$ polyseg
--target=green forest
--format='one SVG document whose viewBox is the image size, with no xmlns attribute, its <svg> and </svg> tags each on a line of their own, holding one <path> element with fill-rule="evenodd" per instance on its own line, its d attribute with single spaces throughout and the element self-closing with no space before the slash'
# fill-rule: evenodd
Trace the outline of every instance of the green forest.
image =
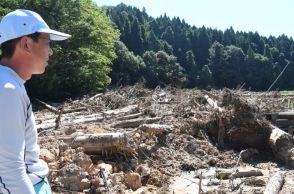
<svg viewBox="0 0 294 194">
<path fill-rule="evenodd" d="M 267 90 L 286 66 L 287 68 L 271 90 L 290 90 L 294 88 L 294 82 L 290 79 L 294 71 L 294 43 L 292 38 L 285 35 L 264 37 L 255 32 L 248 32 L 236 31 L 231 27 L 223 31 L 203 26 L 192 26 L 179 17 L 170 18 L 164 14 L 157 18 L 152 17 L 147 14 L 145 9 L 141 10 L 137 8 L 123 4 L 112 7 L 101 7 L 89 0 L 33 0 L 29 1 L 17 0 L 1 0 L 0 5 L 0 18 L 12 10 L 21 8 L 34 10 L 40 14 L 51 28 L 66 32 L 73 36 L 69 40 L 62 42 L 55 42 L 54 53 L 45 74 L 33 77 L 27 84 L 28 91 L 31 95 L 44 99 L 60 99 L 71 98 L 102 91 L 112 86 L 115 87 L 143 83 L 146 87 L 153 88 L 159 85 L 163 87 L 169 85 L 181 88 L 201 88 L 206 89 L 217 88 L 240 88 L 248 90 L 261 91 Z"/>
</svg>

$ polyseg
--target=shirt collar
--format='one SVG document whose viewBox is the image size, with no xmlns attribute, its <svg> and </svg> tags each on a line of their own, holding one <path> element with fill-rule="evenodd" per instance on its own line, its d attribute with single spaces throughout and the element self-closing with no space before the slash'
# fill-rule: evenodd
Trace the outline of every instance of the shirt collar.
<svg viewBox="0 0 294 194">
<path fill-rule="evenodd" d="M 5 70 L 10 73 L 10 74 L 16 78 L 19 83 L 24 84 L 26 81 L 21 78 L 14 70 L 7 66 L 1 65 L 0 64 L 0 68 L 4 69 Z"/>
</svg>

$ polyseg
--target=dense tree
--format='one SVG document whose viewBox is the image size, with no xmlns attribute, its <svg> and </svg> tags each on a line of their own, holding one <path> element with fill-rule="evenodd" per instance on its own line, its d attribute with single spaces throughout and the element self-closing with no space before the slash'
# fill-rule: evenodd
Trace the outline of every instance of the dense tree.
<svg viewBox="0 0 294 194">
<path fill-rule="evenodd" d="M 212 86 L 213 82 L 213 78 L 212 73 L 208 65 L 204 65 L 202 69 L 201 70 L 200 75 L 199 73 L 198 78 L 199 86 L 204 87 L 208 87 Z"/>
<path fill-rule="evenodd" d="M 196 52 L 194 52 L 196 57 L 198 60 L 200 67 L 206 64 L 207 64 L 209 58 L 209 54 L 210 42 L 209 37 L 207 31 L 204 26 L 200 29 L 200 30 L 197 43 L 197 47 Z"/>
<path fill-rule="evenodd" d="M 196 63 L 194 54 L 192 50 L 190 50 L 186 52 L 186 61 L 183 66 L 187 73 L 188 85 L 186 86 L 191 87 L 195 87 L 195 86 L 197 82 L 197 76 L 198 70 L 197 63 Z"/>
<path fill-rule="evenodd" d="M 112 79 L 112 83 L 115 84 L 125 85 L 129 84 L 133 84 L 139 81 L 142 76 L 142 69 L 143 71 L 145 65 L 142 58 L 140 56 L 136 56 L 133 52 L 129 51 L 127 47 L 125 46 L 123 42 L 119 41 L 115 43 L 115 50 L 117 57 L 114 61 L 112 67 L 112 71 L 110 75 Z"/>
<path fill-rule="evenodd" d="M 242 85 L 243 81 L 244 83 L 244 78 L 242 72 L 242 71 L 245 67 L 245 55 L 242 49 L 238 47 L 231 45 L 230 46 L 226 46 L 225 51 L 225 67 L 224 72 L 225 70 L 226 74 L 225 78 L 223 78 L 225 81 L 225 87 L 234 88 L 235 88 L 239 85 Z"/>
<path fill-rule="evenodd" d="M 264 37 L 255 32 L 248 32 L 236 31 L 231 27 L 223 31 L 204 27 L 191 26 L 178 17 L 171 18 L 164 14 L 156 18 L 148 16 L 145 9 L 140 9 L 123 4 L 113 7 L 103 7 L 104 11 L 89 0 L 70 1 L 60 0 L 37 0 L 30 1 L 22 7 L 32 9 L 40 13 L 52 27 L 72 34 L 73 38 L 68 41 L 56 44 L 54 55 L 45 75 L 33 79 L 29 84 L 30 91 L 39 96 L 63 97 L 76 96 L 97 91 L 104 88 L 110 83 L 109 72 L 112 79 L 111 84 L 133 84 L 138 81 L 144 81 L 148 87 L 171 84 L 189 87 L 223 87 L 236 88 L 241 84 L 245 83 L 245 89 L 266 90 L 269 86 L 287 64 L 290 64 L 274 88 L 285 89 L 294 88 L 294 84 L 290 80 L 294 70 L 294 40 L 285 35 Z M 10 1 L 5 0 L 0 2 L 0 14 L 3 15 L 13 9 L 18 8 L 23 1 L 14 0 Z M 120 31 L 120 41 L 118 41 L 118 31 L 113 29 L 112 24 Z M 106 17 L 105 12 L 111 18 L 112 22 Z M 119 57 L 114 60 L 115 54 Z"/>
<path fill-rule="evenodd" d="M 225 83 L 223 78 L 225 77 L 226 72 L 224 71 L 225 65 L 225 55 L 224 46 L 221 44 L 215 41 L 209 50 L 210 55 L 209 59 L 210 58 L 209 66 L 212 72 L 212 76 L 214 80 L 214 85 L 218 87 L 220 87 L 224 85 Z"/>
<path fill-rule="evenodd" d="M 154 87 L 158 85 L 160 85 L 164 86 L 168 84 L 171 84 L 176 86 L 180 86 L 185 82 L 183 70 L 179 64 L 178 64 L 176 59 L 173 55 L 169 55 L 165 52 L 163 51 L 159 51 L 156 53 L 152 51 L 146 51 L 143 56 L 143 59 L 145 63 L 146 67 L 145 71 L 144 72 L 144 76 L 146 81 L 146 85 L 149 87 Z"/>
<path fill-rule="evenodd" d="M 131 23 L 131 28 L 130 35 L 128 37 L 129 42 L 128 40 L 129 47 L 130 49 L 137 54 L 142 54 L 143 50 L 143 42 L 141 26 L 140 27 L 139 22 L 137 18 L 134 18 L 132 24 Z"/>
<path fill-rule="evenodd" d="M 17 8 L 24 8 L 36 11 L 41 15 L 51 28 L 66 32 L 73 36 L 69 40 L 61 42 L 57 42 L 53 50 L 54 54 L 51 59 L 50 63 L 45 74 L 41 76 L 36 76 L 28 82 L 28 87 L 30 94 L 44 98 L 61 98 L 79 96 L 89 93 L 98 91 L 105 88 L 110 82 L 109 73 L 111 69 L 110 65 L 115 57 L 114 44 L 118 38 L 118 32 L 112 26 L 111 20 L 107 17 L 104 11 L 89 0 L 70 1 L 62 0 L 40 0 L 28 1 L 21 7 L 23 1 L 14 1 L 2 0 L 0 3 L 1 13 L 13 10 Z"/>
<path fill-rule="evenodd" d="M 264 48 L 264 51 L 263 55 L 268 58 L 272 63 L 273 59 L 270 48 L 268 44 L 266 44 Z"/>
<path fill-rule="evenodd" d="M 234 30 L 231 26 L 230 28 L 225 30 L 224 33 L 224 41 L 223 39 L 224 45 L 236 45 L 236 38 Z"/>
<path fill-rule="evenodd" d="M 175 40 L 174 32 L 173 31 L 171 27 L 172 26 L 168 26 L 167 28 L 162 35 L 162 39 L 166 40 L 169 44 L 173 45 Z"/>
<path fill-rule="evenodd" d="M 177 58 L 177 62 L 184 68 L 188 87 L 205 87 L 209 84 L 212 87 L 227 87 L 234 88 L 241 84 L 245 83 L 245 87 L 257 90 L 267 88 L 269 83 L 283 68 L 288 61 L 293 62 L 294 43 L 293 39 L 283 35 L 276 37 L 271 36 L 267 38 L 259 35 L 257 32 L 248 32 L 236 31 L 231 27 L 223 32 L 220 30 L 202 27 L 190 26 L 183 20 L 178 17 L 171 18 L 164 14 L 157 18 L 149 17 L 144 10 L 140 12 L 137 8 L 120 4 L 119 6 L 108 8 L 111 17 L 116 21 L 117 16 L 127 11 L 128 20 L 133 21 L 137 19 L 137 24 L 141 30 L 141 36 L 143 40 L 142 52 L 151 51 L 157 52 L 162 51 Z M 137 48 L 141 44 L 141 40 L 135 41 L 135 34 L 129 34 L 132 41 L 128 41 L 122 37 L 122 40 L 131 51 L 137 53 Z M 279 81 L 280 89 L 288 85 L 287 76 Z M 207 76 L 211 74 L 211 82 L 203 78 L 203 72 L 207 72 Z M 124 34 L 125 28 L 120 26 L 121 21 L 117 26 Z M 127 46 L 133 41 L 135 48 Z M 258 73 L 263 74 L 257 80 L 256 77 Z M 213 45 L 214 41 L 219 43 Z M 267 77 L 261 78 L 265 75 Z M 263 83 L 256 83 L 258 81 Z"/>
</svg>

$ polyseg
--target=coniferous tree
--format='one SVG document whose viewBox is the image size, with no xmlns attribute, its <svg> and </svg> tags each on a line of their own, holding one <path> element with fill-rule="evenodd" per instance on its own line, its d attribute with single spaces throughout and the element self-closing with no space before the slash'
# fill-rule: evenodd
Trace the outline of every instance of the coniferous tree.
<svg viewBox="0 0 294 194">
<path fill-rule="evenodd" d="M 188 85 L 188 87 L 195 87 L 195 86 L 197 82 L 197 76 L 198 70 L 193 51 L 190 50 L 186 52 L 186 61 L 184 66 L 183 66 L 187 73 Z"/>
<path fill-rule="evenodd" d="M 231 28 L 225 30 L 224 32 L 223 39 L 224 39 L 223 42 L 224 40 L 223 44 L 226 45 L 236 45 L 236 42 L 235 33 L 232 27 L 229 27 Z"/>
<path fill-rule="evenodd" d="M 224 87 L 235 88 L 239 85 L 242 85 L 243 81 L 244 83 L 244 78 L 242 72 L 245 65 L 245 54 L 244 54 L 242 49 L 232 45 L 225 47 L 225 66 L 224 71 L 226 72 L 226 76 L 223 78 L 225 83 Z"/>
<path fill-rule="evenodd" d="M 149 17 L 144 10 L 141 11 L 136 8 L 122 4 L 117 7 L 109 8 L 118 11 L 107 12 L 114 14 L 119 15 L 125 11 L 128 15 L 129 23 L 134 24 L 133 21 L 138 20 L 137 25 L 141 32 L 141 39 L 143 40 L 141 53 L 150 50 L 157 52 L 161 50 L 176 57 L 179 64 L 184 68 L 187 73 L 187 78 L 189 82 L 188 86 L 194 86 L 199 85 L 201 71 L 204 70 L 208 72 L 207 68 L 202 69 L 206 64 L 211 73 L 216 87 L 235 87 L 242 82 L 246 83 L 245 87 L 250 87 L 257 90 L 262 88 L 266 88 L 266 81 L 271 80 L 283 67 L 285 61 L 293 62 L 292 54 L 294 47 L 293 39 L 283 35 L 277 37 L 269 36 L 268 38 L 261 36 L 256 32 L 250 32 L 234 31 L 233 26 L 223 32 L 220 30 L 203 27 L 191 26 L 178 17 L 170 18 L 165 14 L 157 18 Z M 219 42 L 223 47 L 222 65 L 217 68 L 214 66 L 219 63 L 214 64 L 208 48 L 212 48 L 211 43 L 216 41 Z M 133 40 L 126 40 L 121 35 L 123 41 L 131 51 L 137 53 L 138 45 L 141 45 L 140 38 L 136 40 L 129 34 L 125 33 Z M 187 68 L 187 56 L 190 50 L 197 60 L 196 80 L 192 80 L 194 73 L 193 65 Z M 257 75 L 258 69 L 263 69 L 268 77 L 267 79 L 254 79 Z M 118 25 L 123 34 L 128 28 Z M 282 88 L 288 84 L 281 81 L 279 87 Z M 128 47 L 131 41 L 137 47 Z M 214 70 L 218 71 L 223 74 L 218 75 Z M 243 51 L 246 51 L 245 60 Z M 272 70 L 272 73 L 267 72 Z M 262 83 L 255 83 L 259 81 Z"/>
<path fill-rule="evenodd" d="M 200 74 L 199 74 L 197 79 L 200 81 L 198 81 L 199 86 L 203 87 L 204 88 L 211 87 L 213 83 L 213 76 L 211 71 L 208 65 L 204 65 L 200 72 Z"/>
<path fill-rule="evenodd" d="M 198 62 L 200 66 L 201 67 L 206 64 L 207 64 L 209 57 L 209 53 L 210 43 L 208 35 L 206 30 L 205 27 L 202 27 L 200 30 L 197 43 L 197 49 L 195 55 L 198 60 Z"/>
<path fill-rule="evenodd" d="M 173 45 L 174 43 L 174 39 L 175 39 L 173 30 L 172 30 L 171 26 L 168 26 L 162 35 L 162 39 L 166 41 L 170 44 Z"/>
<path fill-rule="evenodd" d="M 224 79 L 226 72 L 224 71 L 225 63 L 225 55 L 224 46 L 221 44 L 217 42 L 214 42 L 209 50 L 210 55 L 209 60 L 209 66 L 212 73 L 212 76 L 214 80 L 214 85 L 218 87 L 220 87 L 224 85 Z"/>
<path fill-rule="evenodd" d="M 129 47 L 134 53 L 138 54 L 142 54 L 143 52 L 143 41 L 141 27 L 139 23 L 137 18 L 134 18 L 131 26 L 131 30 L 130 35 L 131 35 L 129 39 Z"/>
</svg>

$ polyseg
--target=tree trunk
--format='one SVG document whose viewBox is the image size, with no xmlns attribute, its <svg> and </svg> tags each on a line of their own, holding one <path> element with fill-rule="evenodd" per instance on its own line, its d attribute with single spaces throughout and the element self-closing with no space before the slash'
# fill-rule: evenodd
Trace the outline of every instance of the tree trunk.
<svg viewBox="0 0 294 194">
<path fill-rule="evenodd" d="M 276 127 L 272 126 L 274 127 L 272 130 L 269 140 L 269 145 L 273 151 L 274 155 L 279 159 L 284 162 L 290 168 L 294 168 L 294 140 L 293 136 Z"/>
<path fill-rule="evenodd" d="M 145 123 L 148 124 L 154 123 L 160 120 L 162 118 L 160 117 L 157 117 L 153 118 L 144 118 L 134 119 L 118 122 L 111 125 L 111 127 L 116 128 L 134 128 L 140 126 L 140 125 Z"/>
<path fill-rule="evenodd" d="M 216 172 L 216 177 L 220 179 L 229 179 L 232 175 L 233 177 L 234 178 L 248 177 L 257 176 L 262 176 L 263 174 L 260 170 L 249 168 L 251 169 L 245 168 L 238 168 L 238 170 L 236 171 L 233 169 L 217 169 Z"/>
<path fill-rule="evenodd" d="M 284 178 L 285 174 L 281 172 L 278 172 L 274 174 L 270 179 L 267 185 L 266 186 L 264 193 L 265 194 L 279 194 L 279 190 L 280 191 L 282 187 L 284 182 Z"/>
<path fill-rule="evenodd" d="M 73 148 L 82 147 L 85 153 L 92 154 L 99 154 L 118 153 L 129 154 L 134 153 L 134 151 L 132 147 L 131 147 L 129 143 L 129 139 L 127 137 L 124 133 L 113 133 L 85 134 L 81 134 L 77 133 L 70 136 L 60 137 L 57 139 L 62 140 L 71 147 Z"/>
<path fill-rule="evenodd" d="M 172 126 L 168 125 L 156 124 L 144 124 L 140 126 L 139 126 L 138 130 L 142 130 L 141 131 L 150 135 L 154 135 L 158 136 L 168 133 L 172 131 Z"/>
</svg>

